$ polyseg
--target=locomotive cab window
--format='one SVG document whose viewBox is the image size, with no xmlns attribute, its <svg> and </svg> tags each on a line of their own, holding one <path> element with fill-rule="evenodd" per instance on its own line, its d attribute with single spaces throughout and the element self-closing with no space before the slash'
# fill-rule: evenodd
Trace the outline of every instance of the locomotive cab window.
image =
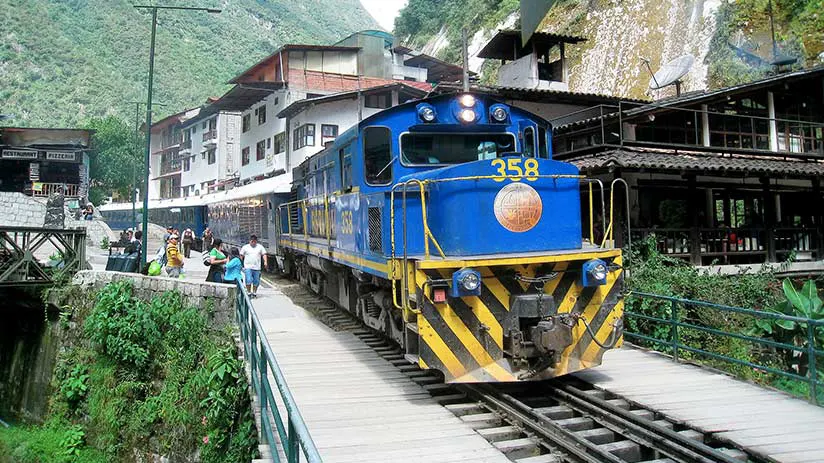
<svg viewBox="0 0 824 463">
<path fill-rule="evenodd" d="M 385 127 L 368 127 L 363 130 L 364 168 L 366 183 L 374 185 L 381 185 L 390 184 L 392 177 L 392 172 L 391 137 L 391 133 L 389 129 Z"/>
<path fill-rule="evenodd" d="M 549 159 L 549 153 L 548 144 L 549 146 L 548 132 L 545 127 L 538 127 L 538 139 L 539 157 L 545 159 Z"/>
<path fill-rule="evenodd" d="M 401 136 L 401 144 L 402 158 L 405 164 L 420 165 L 443 164 L 457 164 L 500 157 L 503 153 L 515 151 L 514 137 L 509 133 L 487 134 L 468 133 L 464 134 L 449 133 L 444 134 L 406 133 Z"/>
<path fill-rule="evenodd" d="M 536 152 L 535 147 L 535 130 L 531 127 L 526 127 L 523 132 L 523 155 L 526 157 L 535 157 Z"/>
</svg>

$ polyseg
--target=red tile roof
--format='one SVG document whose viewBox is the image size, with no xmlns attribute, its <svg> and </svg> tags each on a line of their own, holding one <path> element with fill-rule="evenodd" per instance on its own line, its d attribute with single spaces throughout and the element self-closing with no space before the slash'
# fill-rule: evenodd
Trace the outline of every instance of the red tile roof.
<svg viewBox="0 0 824 463">
<path fill-rule="evenodd" d="M 291 88 L 320 91 L 325 92 L 343 92 L 397 83 L 401 83 L 424 91 L 428 91 L 432 89 L 432 84 L 425 82 L 417 82 L 400 80 L 369 77 L 360 77 L 349 75 L 326 73 L 318 71 L 307 71 L 290 69 L 288 79 L 290 89 Z"/>
</svg>

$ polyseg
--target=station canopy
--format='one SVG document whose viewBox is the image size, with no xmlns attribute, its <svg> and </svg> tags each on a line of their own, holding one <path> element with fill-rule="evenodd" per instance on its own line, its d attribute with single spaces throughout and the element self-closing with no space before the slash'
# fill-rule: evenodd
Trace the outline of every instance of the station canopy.
<svg viewBox="0 0 824 463">
<path fill-rule="evenodd" d="M 587 41 L 582 37 L 565 35 L 542 32 L 536 32 L 531 37 L 522 47 L 521 44 L 521 34 L 520 30 L 500 30 L 484 47 L 478 54 L 477 57 L 488 59 L 515 60 L 535 52 L 541 54 L 545 53 L 554 46 L 562 43 L 575 44 Z"/>
</svg>

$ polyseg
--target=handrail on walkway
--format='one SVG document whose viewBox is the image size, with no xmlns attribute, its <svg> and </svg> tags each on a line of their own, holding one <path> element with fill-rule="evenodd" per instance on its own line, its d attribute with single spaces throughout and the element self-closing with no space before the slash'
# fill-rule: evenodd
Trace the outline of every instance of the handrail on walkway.
<svg viewBox="0 0 824 463">
<path fill-rule="evenodd" d="M 775 312 L 763 311 L 680 298 L 640 292 L 631 292 L 627 298 L 643 299 L 659 301 L 669 306 L 669 318 L 663 318 L 645 314 L 630 310 L 625 310 L 625 317 L 651 322 L 669 327 L 667 335 L 660 338 L 630 331 L 630 324 L 624 331 L 625 336 L 646 341 L 660 347 L 667 347 L 676 363 L 680 360 L 679 351 L 685 351 L 741 366 L 758 370 L 805 383 L 809 386 L 809 401 L 819 406 L 818 388 L 824 384 L 819 378 L 816 362 L 824 356 L 824 351 L 816 348 L 816 330 L 824 326 L 824 320 L 820 320 L 791 316 Z M 684 321 L 682 317 L 689 306 L 710 309 L 724 313 L 731 313 L 749 316 L 759 319 L 794 322 L 805 329 L 805 345 L 797 345 L 723 330 Z M 758 364 L 726 355 L 687 345 L 681 341 L 684 329 L 753 343 L 770 348 L 796 353 L 807 356 L 806 375 L 780 370 L 770 366 Z"/>
<path fill-rule="evenodd" d="M 276 462 L 280 461 L 269 413 L 276 424 L 277 433 L 288 463 L 297 463 L 300 459 L 300 450 L 309 463 L 320 463 L 322 460 L 306 426 L 266 337 L 260 322 L 244 286 L 238 282 L 236 301 L 236 312 L 244 349 L 244 356 L 251 366 L 251 379 L 254 390 L 259 399 L 262 431 L 271 447 L 272 460 Z M 278 408 L 269 379 L 269 372 L 273 376 L 282 402 L 287 413 L 285 424 Z"/>
</svg>

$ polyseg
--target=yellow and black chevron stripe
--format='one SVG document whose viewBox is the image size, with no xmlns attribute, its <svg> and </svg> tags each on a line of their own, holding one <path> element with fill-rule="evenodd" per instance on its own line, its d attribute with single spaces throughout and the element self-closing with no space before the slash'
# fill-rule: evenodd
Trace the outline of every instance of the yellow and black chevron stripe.
<svg viewBox="0 0 824 463">
<path fill-rule="evenodd" d="M 415 270 L 415 277 L 417 288 L 420 367 L 442 370 L 448 382 L 497 382 L 518 381 L 527 370 L 521 366 L 516 366 L 505 352 L 506 334 L 502 328 L 510 310 L 510 295 L 537 291 L 534 285 L 514 279 L 516 274 L 527 277 L 554 272 L 558 275 L 544 285 L 544 293 L 553 297 L 559 313 L 578 312 L 588 321 L 599 342 L 605 345 L 612 340 L 614 326 L 623 314 L 621 256 L 602 256 L 605 261 L 613 263 L 615 269 L 609 272 L 606 285 L 594 287 L 582 287 L 580 269 L 584 261 L 569 261 L 476 267 L 482 277 L 481 296 L 450 298 L 444 303 L 433 303 L 426 280 L 448 279 L 457 268 Z M 546 379 L 599 365 L 605 350 L 594 342 L 581 322 L 573 328 L 573 343 L 563 351 L 560 362 L 552 368 L 532 374 L 528 379 Z"/>
</svg>

